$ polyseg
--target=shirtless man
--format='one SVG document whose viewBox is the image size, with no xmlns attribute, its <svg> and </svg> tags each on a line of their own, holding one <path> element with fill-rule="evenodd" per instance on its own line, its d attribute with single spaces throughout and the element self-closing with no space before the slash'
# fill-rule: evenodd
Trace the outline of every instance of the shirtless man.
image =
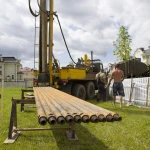
<svg viewBox="0 0 150 150">
<path fill-rule="evenodd" d="M 119 69 L 119 66 L 121 65 L 117 64 L 116 63 L 115 69 L 112 73 L 111 77 L 108 83 L 108 86 L 111 82 L 113 78 L 114 79 L 113 88 L 113 103 L 115 106 L 116 98 L 116 97 L 119 93 L 120 97 L 120 109 L 122 106 L 122 97 L 125 96 L 124 91 L 123 85 L 122 82 L 124 79 L 124 75 L 123 71 Z"/>
</svg>

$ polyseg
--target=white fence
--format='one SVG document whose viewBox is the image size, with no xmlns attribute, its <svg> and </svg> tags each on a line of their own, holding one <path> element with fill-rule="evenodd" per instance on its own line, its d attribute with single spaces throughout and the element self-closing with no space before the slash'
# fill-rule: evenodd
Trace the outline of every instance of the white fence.
<svg viewBox="0 0 150 150">
<path fill-rule="evenodd" d="M 123 96 L 123 102 L 126 103 L 131 102 L 132 105 L 146 106 L 150 106 L 150 77 L 143 77 L 145 78 L 140 78 L 126 79 L 123 81 L 125 96 L 124 98 Z M 112 82 L 109 88 L 109 96 L 112 97 L 113 95 L 112 91 L 112 87 L 113 83 Z M 119 101 L 119 96 L 118 97 L 117 95 L 116 100 Z"/>
</svg>

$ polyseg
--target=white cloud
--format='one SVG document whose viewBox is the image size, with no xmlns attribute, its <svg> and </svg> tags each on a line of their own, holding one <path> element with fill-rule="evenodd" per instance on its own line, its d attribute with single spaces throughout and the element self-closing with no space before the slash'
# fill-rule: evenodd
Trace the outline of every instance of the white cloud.
<svg viewBox="0 0 150 150">
<path fill-rule="evenodd" d="M 116 61 L 114 57 L 112 52 L 113 48 L 112 42 L 116 40 L 120 25 L 123 25 L 128 28 L 128 31 L 131 36 L 132 40 L 131 46 L 134 52 L 135 48 L 143 47 L 146 49 L 150 44 L 150 32 L 149 28 L 150 24 L 150 2 L 146 0 L 107 0 L 84 0 L 80 1 L 68 0 L 63 1 L 61 0 L 54 0 L 54 10 L 57 11 L 68 46 L 71 54 L 76 62 L 78 57 L 84 57 L 85 52 L 90 56 L 90 52 L 93 51 L 94 53 L 94 58 L 98 58 L 102 60 L 105 65 L 110 62 Z M 2 53 L 3 56 L 10 56 L 10 55 L 22 60 L 23 66 L 34 66 L 33 60 L 34 40 L 34 17 L 30 13 L 28 6 L 28 1 L 12 0 L 6 1 L 0 0 L 1 5 L 0 6 L 1 13 L 0 14 L 0 54 Z M 54 51 L 55 57 L 59 59 L 60 63 L 63 65 L 67 65 L 71 60 L 68 55 L 61 34 L 56 18 L 54 21 Z M 31 3 L 33 10 L 38 10 L 38 7 L 36 1 L 31 1 Z M 36 57 L 38 57 L 38 50 L 36 47 Z M 37 37 L 36 43 L 38 43 L 38 39 Z"/>
</svg>

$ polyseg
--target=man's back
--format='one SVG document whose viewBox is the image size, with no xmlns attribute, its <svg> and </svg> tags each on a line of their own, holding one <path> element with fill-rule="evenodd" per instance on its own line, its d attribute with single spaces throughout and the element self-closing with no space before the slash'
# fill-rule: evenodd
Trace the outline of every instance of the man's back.
<svg viewBox="0 0 150 150">
<path fill-rule="evenodd" d="M 123 71 L 117 68 L 116 68 L 114 72 L 113 70 L 112 77 L 113 75 L 114 82 L 120 82 L 124 79 L 124 75 Z"/>
</svg>

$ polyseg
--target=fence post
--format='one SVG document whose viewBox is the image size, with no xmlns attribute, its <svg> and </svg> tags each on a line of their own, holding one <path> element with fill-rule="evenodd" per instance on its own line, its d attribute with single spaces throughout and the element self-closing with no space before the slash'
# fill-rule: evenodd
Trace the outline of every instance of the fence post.
<svg viewBox="0 0 150 150">
<path fill-rule="evenodd" d="M 2 84 L 1 97 L 1 106 L 0 119 L 2 123 L 3 120 L 3 113 L 4 99 L 4 79 L 2 79 Z"/>
<path fill-rule="evenodd" d="M 25 81 L 25 89 L 27 89 L 27 79 L 23 80 Z"/>
<path fill-rule="evenodd" d="M 148 77 L 147 87 L 146 100 L 146 106 L 148 106 L 148 97 L 149 85 L 149 79 Z"/>
<path fill-rule="evenodd" d="M 132 100 L 130 99 L 132 99 L 133 87 L 134 87 L 133 80 L 133 73 L 131 73 L 131 82 L 130 95 L 128 103 L 128 105 L 131 105 Z"/>
</svg>

